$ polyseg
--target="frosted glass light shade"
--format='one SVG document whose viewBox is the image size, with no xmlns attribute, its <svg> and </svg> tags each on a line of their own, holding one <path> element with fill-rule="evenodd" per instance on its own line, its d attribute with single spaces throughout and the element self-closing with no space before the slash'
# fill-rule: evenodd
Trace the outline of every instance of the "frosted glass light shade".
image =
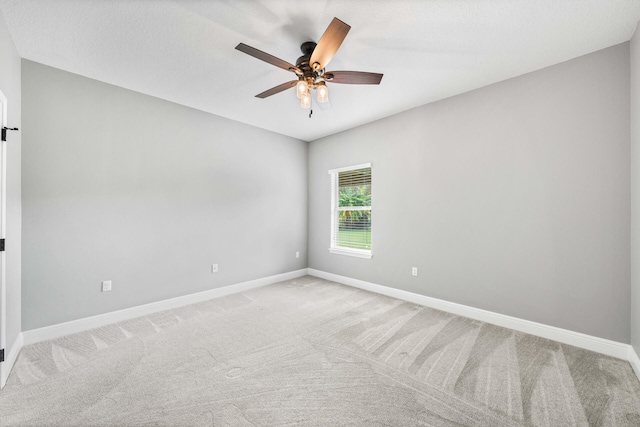
<svg viewBox="0 0 640 427">
<path fill-rule="evenodd" d="M 306 81 L 300 79 L 296 85 L 296 94 L 299 99 L 301 99 L 308 90 L 308 86 Z"/>
<path fill-rule="evenodd" d="M 328 88 L 323 82 L 317 86 L 317 96 L 318 102 L 323 103 L 327 102 L 329 98 L 328 97 Z"/>
<path fill-rule="evenodd" d="M 307 90 L 301 99 L 301 104 L 300 104 L 303 109 L 309 109 L 311 106 L 311 95 L 309 91 Z"/>
</svg>

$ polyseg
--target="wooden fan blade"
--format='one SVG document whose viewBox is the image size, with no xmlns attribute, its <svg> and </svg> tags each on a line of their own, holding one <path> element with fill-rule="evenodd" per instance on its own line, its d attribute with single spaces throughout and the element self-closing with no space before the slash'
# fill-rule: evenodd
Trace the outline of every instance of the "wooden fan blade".
<svg viewBox="0 0 640 427">
<path fill-rule="evenodd" d="M 313 69 L 318 70 L 325 68 L 338 50 L 350 29 L 351 27 L 347 24 L 336 18 L 334 18 L 318 42 L 310 58 L 309 64 Z M 314 66 L 315 63 L 319 64 Z"/>
<path fill-rule="evenodd" d="M 279 85 L 263 92 L 255 96 L 258 98 L 262 98 L 263 99 L 293 87 L 297 84 L 298 80 L 292 80 L 294 81 L 287 82 Z"/>
<path fill-rule="evenodd" d="M 289 71 L 292 71 L 299 75 L 302 75 L 302 72 L 295 66 L 286 61 L 280 59 L 274 56 L 247 45 L 243 43 L 240 43 L 234 48 L 258 59 Z"/>
<path fill-rule="evenodd" d="M 372 84 L 376 85 L 379 84 L 384 74 L 366 72 L 352 71 L 332 71 L 324 73 L 328 82 L 332 83 L 347 84 Z"/>
</svg>

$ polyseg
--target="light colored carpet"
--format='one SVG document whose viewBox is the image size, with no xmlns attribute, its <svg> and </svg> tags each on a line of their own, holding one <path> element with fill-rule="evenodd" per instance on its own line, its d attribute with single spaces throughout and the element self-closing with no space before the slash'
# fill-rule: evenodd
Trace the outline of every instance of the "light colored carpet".
<svg viewBox="0 0 640 427">
<path fill-rule="evenodd" d="M 254 290 L 124 322 L 23 348 L 5 389 L 0 394 L 0 425 L 139 425 L 277 426 L 287 425 L 322 426 L 354 425 L 371 426 L 507 426 L 640 425 L 640 385 L 627 362 L 584 350 L 308 276 Z"/>
</svg>

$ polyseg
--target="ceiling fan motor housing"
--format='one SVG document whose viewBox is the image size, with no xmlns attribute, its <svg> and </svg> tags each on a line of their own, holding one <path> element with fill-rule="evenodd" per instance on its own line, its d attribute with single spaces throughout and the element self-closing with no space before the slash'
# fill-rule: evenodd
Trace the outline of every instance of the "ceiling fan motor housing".
<svg viewBox="0 0 640 427">
<path fill-rule="evenodd" d="M 320 76 L 322 70 L 315 71 L 309 62 L 310 62 L 310 58 L 317 44 L 311 41 L 303 43 L 300 48 L 303 56 L 299 57 L 296 62 L 296 66 L 302 71 L 306 80 L 313 79 L 311 80 L 315 81 L 319 74 Z"/>
</svg>

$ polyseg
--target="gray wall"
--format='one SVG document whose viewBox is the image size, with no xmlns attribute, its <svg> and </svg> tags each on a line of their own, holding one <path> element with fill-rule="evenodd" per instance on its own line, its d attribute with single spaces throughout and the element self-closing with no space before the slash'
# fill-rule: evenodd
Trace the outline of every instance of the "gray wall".
<svg viewBox="0 0 640 427">
<path fill-rule="evenodd" d="M 640 354 L 640 30 L 637 29 L 630 43 L 630 82 L 631 154 L 631 343 L 637 354 Z"/>
<path fill-rule="evenodd" d="M 23 330 L 27 330 L 307 267 L 307 143 L 25 60 L 22 61 L 24 162 L 23 173 Z M 113 280 L 113 292 L 100 293 L 101 280 Z M 219 263 L 220 273 L 211 274 L 210 264 Z"/>
<path fill-rule="evenodd" d="M 310 143 L 309 154 L 309 267 L 621 342 L 629 342 L 630 292 L 629 42 L 561 64 L 422 107 Z M 329 254 L 330 194 L 328 169 L 372 161 L 373 172 L 372 260 Z M 418 267 L 419 277 L 411 277 L 411 266 Z"/>
<path fill-rule="evenodd" d="M 10 352 L 11 348 L 21 331 L 21 190 L 21 138 L 22 132 L 11 132 L 8 137 L 7 150 L 6 190 L 7 198 L 6 270 L 7 346 L 6 353 Z M 3 17 L 0 12 L 0 89 L 7 98 L 8 106 L 8 124 L 21 129 L 21 61 L 7 28 Z"/>
</svg>

